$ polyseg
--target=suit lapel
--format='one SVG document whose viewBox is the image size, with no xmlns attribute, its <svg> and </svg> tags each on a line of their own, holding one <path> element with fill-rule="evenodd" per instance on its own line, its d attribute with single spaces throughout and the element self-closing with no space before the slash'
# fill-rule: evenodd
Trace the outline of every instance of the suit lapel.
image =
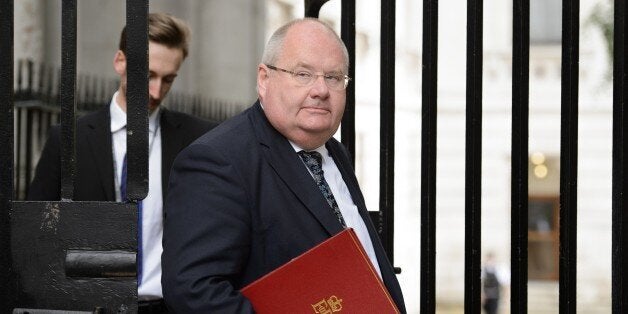
<svg viewBox="0 0 628 314">
<path fill-rule="evenodd" d="M 252 121 L 258 137 L 262 146 L 262 150 L 267 161 L 289 188 L 326 230 L 330 236 L 342 231 L 342 227 L 335 216 L 319 190 L 311 176 L 287 139 L 273 128 L 264 115 L 263 110 L 258 102 L 252 110 Z"/>
<path fill-rule="evenodd" d="M 107 106 L 97 114 L 93 120 L 86 122 L 86 127 L 78 131 L 85 134 L 90 147 L 91 155 L 89 159 L 80 161 L 82 163 L 94 163 L 99 173 L 99 180 L 105 193 L 107 200 L 111 201 L 115 201 L 115 195 L 113 177 L 113 159 L 111 133 L 110 123 L 109 106 Z"/>
</svg>

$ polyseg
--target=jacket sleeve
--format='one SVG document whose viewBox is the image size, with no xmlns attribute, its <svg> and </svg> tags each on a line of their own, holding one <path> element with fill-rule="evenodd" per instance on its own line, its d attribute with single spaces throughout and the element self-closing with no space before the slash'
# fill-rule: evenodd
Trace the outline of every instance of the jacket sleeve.
<svg viewBox="0 0 628 314">
<path fill-rule="evenodd" d="M 34 178 L 29 187 L 26 199 L 30 201 L 56 201 L 60 200 L 61 173 L 60 168 L 61 161 L 60 154 L 60 131 L 59 126 L 55 126 L 50 129 L 47 140 L 37 165 Z"/>
<path fill-rule="evenodd" d="M 247 194 L 237 168 L 226 158 L 210 146 L 196 143 L 189 146 L 180 153 L 173 165 L 165 208 L 162 265 L 162 285 L 164 298 L 170 309 L 176 313 L 253 313 L 252 304 L 238 291 L 250 252 L 251 220 Z"/>
</svg>

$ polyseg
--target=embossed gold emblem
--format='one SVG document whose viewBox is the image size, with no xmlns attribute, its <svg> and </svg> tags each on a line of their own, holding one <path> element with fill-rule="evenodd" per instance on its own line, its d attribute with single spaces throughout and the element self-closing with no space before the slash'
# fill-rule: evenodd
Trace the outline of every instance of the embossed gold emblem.
<svg viewBox="0 0 628 314">
<path fill-rule="evenodd" d="M 315 314 L 330 314 L 336 312 L 340 312 L 342 309 L 342 299 L 339 299 L 337 296 L 333 295 L 328 298 L 320 300 L 320 301 L 312 305 Z"/>
</svg>

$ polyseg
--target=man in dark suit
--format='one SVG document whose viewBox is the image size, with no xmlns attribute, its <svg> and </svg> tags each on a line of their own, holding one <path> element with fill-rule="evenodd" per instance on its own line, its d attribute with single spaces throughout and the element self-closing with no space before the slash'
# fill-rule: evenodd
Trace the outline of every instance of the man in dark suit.
<svg viewBox="0 0 628 314">
<path fill-rule="evenodd" d="M 149 189 L 147 197 L 141 202 L 141 222 L 138 226 L 140 242 L 138 281 L 139 313 L 158 313 L 166 311 L 161 289 L 161 262 L 163 219 L 163 199 L 166 194 L 171 166 L 176 156 L 182 149 L 215 125 L 185 114 L 160 108 L 160 104 L 168 92 L 188 51 L 189 28 L 184 22 L 172 16 L 153 12 L 149 16 L 149 105 Z M 120 76 L 120 86 L 108 106 L 79 119 L 77 125 L 76 145 L 77 157 L 74 187 L 74 201 L 125 201 L 124 180 L 126 153 L 126 61 L 126 37 L 124 29 L 121 34 L 119 48 L 113 60 L 114 69 Z M 51 131 L 36 170 L 35 176 L 28 193 L 27 200 L 55 201 L 60 199 L 60 152 L 59 127 L 54 127 Z"/>
<path fill-rule="evenodd" d="M 239 292 L 241 288 L 282 265 L 347 227 L 354 228 L 361 243 L 399 309 L 406 312 L 399 284 L 370 219 L 346 149 L 332 136 L 339 127 L 345 105 L 349 60 L 346 48 L 335 32 L 317 19 L 305 19 L 291 22 L 277 30 L 269 40 L 257 76 L 259 101 L 250 108 L 204 135 L 180 153 L 173 166 L 168 197 L 165 207 L 162 285 L 166 302 L 176 313 L 250 313 L 254 311 L 250 302 Z M 318 165 L 310 170 L 308 165 Z"/>
</svg>

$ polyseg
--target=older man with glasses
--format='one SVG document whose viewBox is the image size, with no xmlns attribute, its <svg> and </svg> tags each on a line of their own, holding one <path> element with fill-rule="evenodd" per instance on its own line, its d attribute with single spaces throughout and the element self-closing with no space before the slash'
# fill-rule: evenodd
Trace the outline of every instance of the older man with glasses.
<svg viewBox="0 0 628 314">
<path fill-rule="evenodd" d="M 258 102 L 246 111 L 207 133 L 181 153 L 173 166 L 166 208 L 162 283 L 167 304 L 177 313 L 254 313 L 252 305 L 238 290 L 277 268 L 346 228 L 353 228 L 373 265 L 398 308 L 405 313 L 403 297 L 399 284 L 369 216 L 346 150 L 333 136 L 340 124 L 345 108 L 349 61 L 347 50 L 342 41 L 330 27 L 315 19 L 299 19 L 282 26 L 270 38 L 257 72 Z"/>
</svg>

